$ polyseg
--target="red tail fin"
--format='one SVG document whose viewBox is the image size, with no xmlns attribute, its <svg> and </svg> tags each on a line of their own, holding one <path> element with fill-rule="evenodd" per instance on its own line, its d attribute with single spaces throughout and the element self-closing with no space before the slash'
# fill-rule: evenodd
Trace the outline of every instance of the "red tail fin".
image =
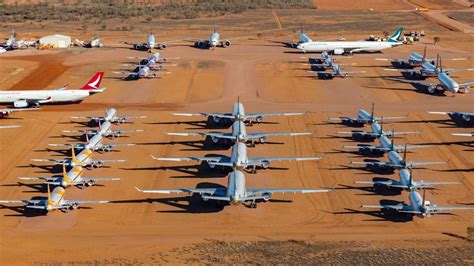
<svg viewBox="0 0 474 266">
<path fill-rule="evenodd" d="M 96 72 L 96 74 L 80 89 L 83 90 L 93 90 L 98 89 L 103 78 L 104 74 L 104 72 Z"/>
</svg>

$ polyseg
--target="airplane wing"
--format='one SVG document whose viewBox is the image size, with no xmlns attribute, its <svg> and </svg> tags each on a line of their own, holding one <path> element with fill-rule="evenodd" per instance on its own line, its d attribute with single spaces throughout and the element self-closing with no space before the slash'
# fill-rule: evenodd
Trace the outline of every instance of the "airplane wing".
<svg viewBox="0 0 474 266">
<path fill-rule="evenodd" d="M 178 136 L 208 136 L 218 138 L 235 139 L 236 137 L 230 133 L 221 133 L 203 132 L 193 132 L 191 133 L 167 133 L 167 135 Z"/>
<path fill-rule="evenodd" d="M 178 162 L 189 161 L 197 161 L 216 162 L 220 162 L 227 158 L 223 157 L 192 157 L 174 158 L 170 158 L 154 157 L 152 154 L 151 156 L 154 160 L 165 161 L 174 161 Z"/>
<path fill-rule="evenodd" d="M 55 177 L 18 177 L 18 179 L 25 180 L 41 180 L 47 182 L 53 182 L 59 179 Z"/>
<path fill-rule="evenodd" d="M 67 159 L 31 159 L 31 161 L 38 162 L 51 162 L 55 164 L 60 164 L 62 165 L 63 163 L 67 163 L 70 161 Z"/>
<path fill-rule="evenodd" d="M 299 136 L 310 135 L 313 133 L 307 132 L 296 133 L 290 132 L 274 132 L 270 133 L 248 133 L 246 134 L 246 138 L 251 139 L 256 139 L 269 137 L 274 136 Z"/>
<path fill-rule="evenodd" d="M 198 194 L 202 194 L 215 195 L 213 194 L 225 195 L 226 193 L 226 189 L 224 188 L 205 188 L 185 189 L 180 189 L 160 190 L 143 190 L 136 187 L 135 187 L 137 191 L 144 193 L 150 193 L 165 194 L 178 193 L 176 194 L 183 193 L 193 194 L 194 193 Z"/>
<path fill-rule="evenodd" d="M 461 136 L 470 137 L 474 137 L 474 133 L 450 133 L 451 135 L 456 136 Z"/>
<path fill-rule="evenodd" d="M 472 84 L 474 84 L 474 81 L 470 81 L 466 82 L 458 83 L 459 86 L 464 86 Z"/>
<path fill-rule="evenodd" d="M 129 119 L 136 119 L 147 118 L 147 116 L 120 116 L 117 118 L 122 119 L 126 119 L 124 120 Z"/>
<path fill-rule="evenodd" d="M 439 211 L 448 211 L 465 210 L 474 210 L 474 207 L 470 207 L 466 206 L 467 207 L 461 206 L 442 206 L 432 205 L 429 207 L 430 211 L 434 211 L 434 213 L 438 212 Z"/>
<path fill-rule="evenodd" d="M 120 159 L 103 159 L 99 160 L 93 160 L 93 162 L 100 163 L 119 163 L 126 162 L 126 160 Z"/>
<path fill-rule="evenodd" d="M 86 134 L 84 133 L 92 134 L 96 134 L 99 132 L 96 130 L 62 130 L 62 132 L 67 133 L 82 133 Z"/>
<path fill-rule="evenodd" d="M 315 160 L 319 160 L 322 158 L 318 157 L 255 157 L 253 158 L 249 158 L 247 163 L 245 163 L 246 166 L 257 165 L 259 165 L 268 162 L 268 163 L 274 161 L 304 161 Z"/>
<path fill-rule="evenodd" d="M 48 144 L 48 146 L 57 147 L 70 147 L 72 146 L 77 149 L 81 149 L 85 148 L 86 144 L 80 143 L 65 143 L 63 144 Z"/>
<path fill-rule="evenodd" d="M 210 113 L 173 113 L 173 115 L 178 116 L 195 116 L 210 117 L 215 117 L 231 119 L 235 118 L 232 114 L 228 114 Z"/>
<path fill-rule="evenodd" d="M 111 130 L 111 133 L 131 133 L 138 132 L 142 132 L 145 130 L 139 129 L 135 129 L 131 130 Z"/>
<path fill-rule="evenodd" d="M 340 117 L 338 118 L 329 118 L 330 121 L 354 121 L 359 119 L 355 117 Z"/>
<path fill-rule="evenodd" d="M 409 80 L 394 78 L 386 78 L 389 80 L 396 81 L 404 83 L 418 84 L 426 86 L 435 86 L 439 83 L 435 83 L 419 80 Z"/>
<path fill-rule="evenodd" d="M 0 126 L 0 129 L 17 128 L 22 127 L 18 125 L 11 125 L 9 126 Z"/>
<path fill-rule="evenodd" d="M 375 161 L 373 162 L 351 162 L 351 164 L 360 165 L 372 166 L 387 167 L 404 167 L 401 165 L 395 165 L 389 162 L 381 162 Z"/>
<path fill-rule="evenodd" d="M 23 111 L 34 110 L 38 110 L 42 108 L 6 108 L 4 109 L 0 109 L 0 113 L 6 114 L 17 111 Z"/>
<path fill-rule="evenodd" d="M 383 150 L 389 150 L 389 148 L 385 148 L 380 146 L 368 146 L 370 145 L 364 146 L 356 146 L 346 145 L 348 146 L 343 146 L 343 148 L 348 149 L 366 149 Z"/>
<path fill-rule="evenodd" d="M 97 204 L 108 203 L 111 201 L 107 200 L 63 200 L 63 205 L 60 207 L 58 208 L 66 208 L 73 205 L 90 204 Z"/>
<path fill-rule="evenodd" d="M 442 60 L 445 61 L 463 61 L 467 59 L 465 58 L 444 58 L 443 56 Z M 438 59 L 434 58 L 429 58 L 431 59 L 424 59 L 427 61 L 432 61 L 434 62 Z"/>
<path fill-rule="evenodd" d="M 395 186 L 393 181 L 356 181 L 353 183 L 357 184 L 361 184 L 378 185 Z"/>
<path fill-rule="evenodd" d="M 269 116 L 291 116 L 302 115 L 305 113 L 299 112 L 276 112 L 274 113 L 263 113 L 247 114 L 246 113 L 245 118 L 255 118 Z"/>
<path fill-rule="evenodd" d="M 447 69 L 443 68 L 443 72 L 450 73 L 460 72 L 465 71 L 473 71 L 474 69 L 474 68 L 459 68 L 453 69 L 455 68 L 449 68 Z"/>
<path fill-rule="evenodd" d="M 399 211 L 402 211 L 404 209 L 404 205 L 400 204 L 396 205 L 362 205 L 361 208 L 367 208 L 384 209 L 391 209 Z"/>
<path fill-rule="evenodd" d="M 287 193 L 322 193 L 329 192 L 332 190 L 326 189 L 308 189 L 288 188 L 279 188 L 275 189 L 263 188 L 249 188 L 251 189 L 247 189 L 248 197 L 253 197 L 265 194 L 282 193 L 282 194 Z"/>
<path fill-rule="evenodd" d="M 342 75 L 349 74 L 362 74 L 367 72 L 365 71 L 340 71 L 339 75 L 340 74 Z"/>
<path fill-rule="evenodd" d="M 384 68 L 385 71 L 392 71 L 396 72 L 409 73 L 417 73 L 421 71 L 417 69 L 402 69 L 388 68 Z"/>
<path fill-rule="evenodd" d="M 104 117 L 102 116 L 72 116 L 69 118 L 76 119 L 89 119 L 100 120 L 104 120 Z"/>
<path fill-rule="evenodd" d="M 324 68 L 330 66 L 327 64 L 302 64 L 304 65 L 308 65 L 312 67 L 320 68 Z"/>
<path fill-rule="evenodd" d="M 36 205 L 40 204 L 44 202 L 44 200 L 0 200 L 0 203 L 13 204 L 19 203 L 30 204 Z"/>
<path fill-rule="evenodd" d="M 96 182 L 100 181 L 98 182 L 105 181 L 118 181 L 122 179 L 120 178 L 106 178 L 96 177 L 92 178 L 82 177 L 81 183 L 84 182 Z"/>
<path fill-rule="evenodd" d="M 408 60 L 402 59 L 385 58 L 384 58 L 375 58 L 375 60 L 379 61 L 383 61 L 398 62 L 408 63 Z"/>
<path fill-rule="evenodd" d="M 432 165 L 436 165 L 447 164 L 447 162 L 409 162 L 409 163 L 412 167 L 415 166 Z"/>
</svg>

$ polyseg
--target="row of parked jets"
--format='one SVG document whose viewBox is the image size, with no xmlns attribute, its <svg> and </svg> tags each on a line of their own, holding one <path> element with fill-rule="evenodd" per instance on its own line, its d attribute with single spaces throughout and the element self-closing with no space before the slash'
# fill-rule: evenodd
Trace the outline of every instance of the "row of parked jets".
<svg viewBox="0 0 474 266">
<path fill-rule="evenodd" d="M 98 150 L 106 152 L 117 146 L 130 146 L 134 144 L 104 144 L 103 141 L 106 137 L 114 139 L 125 133 L 134 132 L 140 132 L 144 130 L 115 130 L 111 128 L 113 124 L 121 124 L 130 119 L 147 118 L 144 116 L 118 116 L 114 107 L 106 110 L 106 116 L 73 116 L 72 119 L 88 119 L 94 123 L 99 124 L 99 130 L 77 130 L 63 131 L 70 133 L 81 133 L 86 134 L 86 143 L 49 144 L 53 146 L 70 147 L 72 155 L 70 159 L 34 159 L 31 161 L 52 163 L 55 165 L 62 165 L 62 173 L 60 176 L 46 177 L 42 176 L 38 177 L 19 177 L 20 180 L 35 181 L 42 181 L 47 187 L 47 199 L 13 200 L 0 200 L 0 203 L 7 204 L 24 204 L 24 208 L 29 209 L 36 209 L 46 211 L 60 210 L 66 212 L 79 208 L 85 204 L 92 204 L 107 203 L 111 201 L 107 200 L 69 200 L 65 199 L 66 188 L 74 186 L 81 188 L 81 189 L 92 186 L 98 182 L 117 181 L 121 178 L 111 177 L 84 177 L 84 169 L 100 168 L 107 163 L 116 163 L 125 162 L 125 160 L 110 160 L 104 159 L 96 160 L 92 158 L 93 152 Z M 75 148 L 81 150 L 76 156 Z M 50 191 L 50 186 L 55 186 L 54 190 Z M 87 137 L 92 134 L 92 139 Z"/>
<path fill-rule="evenodd" d="M 371 126 L 372 131 L 364 131 L 356 130 L 348 132 L 337 132 L 343 134 L 351 134 L 352 138 L 358 139 L 371 140 L 378 139 L 380 145 L 368 145 L 344 146 L 344 148 L 353 149 L 357 149 L 360 153 L 365 154 L 369 153 L 379 155 L 387 154 L 388 162 L 373 161 L 369 162 L 350 162 L 354 164 L 364 165 L 370 168 L 381 168 L 385 170 L 398 171 L 399 180 L 391 180 L 355 181 L 356 184 L 360 184 L 376 186 L 384 186 L 390 189 L 401 189 L 409 192 L 408 198 L 409 204 L 402 203 L 394 205 L 387 204 L 375 205 L 362 205 L 361 208 L 372 208 L 386 210 L 393 210 L 403 214 L 414 215 L 421 217 L 429 217 L 435 214 L 446 214 L 452 211 L 465 210 L 473 210 L 474 207 L 456 206 L 441 206 L 433 204 L 426 200 L 426 189 L 430 189 L 434 186 L 439 185 L 449 185 L 462 184 L 462 182 L 452 182 L 416 181 L 413 178 L 412 168 L 419 166 L 441 164 L 447 164 L 447 162 L 413 162 L 407 160 L 407 149 L 422 148 L 433 147 L 429 145 L 394 145 L 394 138 L 396 135 L 409 134 L 417 134 L 420 132 L 388 132 L 384 131 L 381 124 L 385 120 L 401 119 L 406 117 L 378 117 L 374 115 L 374 105 L 372 105 L 372 111 L 370 114 L 366 111 L 362 109 L 358 110 L 357 117 L 344 117 L 329 119 L 341 121 L 345 123 L 360 126 L 367 124 Z M 403 156 L 399 156 L 401 151 L 403 151 Z M 418 190 L 423 190 L 422 195 Z"/>
</svg>

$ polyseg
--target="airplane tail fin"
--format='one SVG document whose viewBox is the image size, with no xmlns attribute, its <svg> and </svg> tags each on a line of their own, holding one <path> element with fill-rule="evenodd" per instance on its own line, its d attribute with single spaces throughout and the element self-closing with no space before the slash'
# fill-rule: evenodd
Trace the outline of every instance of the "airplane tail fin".
<svg viewBox="0 0 474 266">
<path fill-rule="evenodd" d="M 52 205 L 52 201 L 53 203 L 51 195 L 50 186 L 51 185 L 47 184 L 47 195 L 48 193 L 47 199 L 47 203 L 48 205 Z"/>
<path fill-rule="evenodd" d="M 80 89 L 83 90 L 98 90 L 101 82 L 103 78 L 104 74 L 104 72 L 96 72 L 94 76 Z"/>
<path fill-rule="evenodd" d="M 399 27 L 388 39 L 387 42 L 399 42 L 399 40 L 401 36 L 403 31 L 403 27 Z"/>
</svg>

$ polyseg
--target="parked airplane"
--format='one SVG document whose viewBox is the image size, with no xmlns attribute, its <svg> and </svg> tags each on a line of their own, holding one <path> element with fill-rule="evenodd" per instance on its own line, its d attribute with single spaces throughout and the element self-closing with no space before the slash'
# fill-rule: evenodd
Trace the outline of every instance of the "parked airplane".
<svg viewBox="0 0 474 266">
<path fill-rule="evenodd" d="M 140 129 L 136 130 L 137 129 L 131 130 L 114 130 L 110 127 L 112 127 L 112 123 L 107 121 L 102 124 L 99 123 L 99 130 L 64 130 L 61 132 L 70 133 L 82 133 L 86 134 L 100 135 L 105 137 L 116 138 L 120 137 L 123 133 L 137 132 L 141 132 L 145 131 Z"/>
<path fill-rule="evenodd" d="M 319 76 L 321 76 L 325 78 L 331 78 L 338 77 L 342 78 L 349 77 L 350 74 L 359 74 L 366 73 L 366 71 L 345 71 L 341 70 L 341 68 L 339 64 L 332 63 L 331 65 L 332 71 L 314 71 L 312 70 L 307 72 L 314 73 Z"/>
<path fill-rule="evenodd" d="M 161 161 L 175 161 L 179 162 L 186 161 L 197 161 L 199 162 L 206 161 L 210 168 L 214 168 L 217 166 L 224 168 L 241 169 L 248 170 L 246 169 L 251 169 L 252 173 L 256 173 L 258 167 L 265 169 L 269 167 L 272 161 L 298 161 L 319 160 L 322 158 L 316 157 L 247 157 L 247 147 L 244 143 L 238 142 L 233 145 L 231 153 L 231 157 L 224 156 L 202 157 L 195 157 L 173 158 L 159 158 L 152 156 L 153 159 Z"/>
<path fill-rule="evenodd" d="M 86 187 L 93 186 L 95 183 L 105 181 L 117 181 L 121 178 L 90 178 L 82 176 L 84 169 L 80 166 L 75 166 L 70 170 L 67 173 L 65 164 L 63 164 L 63 169 L 62 176 L 58 177 L 19 177 L 19 179 L 24 180 L 39 180 L 44 181 L 45 184 L 52 185 L 61 186 L 65 188 L 72 186 L 76 186 L 82 189 Z"/>
<path fill-rule="evenodd" d="M 388 61 L 395 62 L 402 66 L 403 66 L 407 65 L 412 67 L 416 67 L 424 65 L 424 63 L 428 63 L 434 66 L 436 63 L 437 58 L 426 58 L 426 44 L 425 46 L 423 54 L 424 55 L 421 55 L 415 52 L 410 54 L 409 59 L 393 59 L 381 58 L 377 58 L 374 60 L 384 61 Z M 446 60 L 452 61 L 456 61 L 467 60 L 464 58 L 452 58 L 450 59 L 443 59 Z"/>
<path fill-rule="evenodd" d="M 214 27 L 213 31 L 208 39 L 202 40 L 204 39 L 189 38 L 185 38 L 185 40 L 194 41 L 195 41 L 194 46 L 194 47 L 199 48 L 214 48 L 218 46 L 225 48 L 231 46 L 231 42 L 230 39 L 221 39 L 219 34 L 216 30 L 216 27 Z M 235 39 L 239 39 L 243 37 L 238 37 L 240 38 L 232 38 Z"/>
<path fill-rule="evenodd" d="M 450 133 L 451 135 L 456 136 L 472 137 L 474 137 L 474 132 L 470 132 L 472 133 Z"/>
<path fill-rule="evenodd" d="M 17 111 L 21 111 L 38 110 L 42 108 L 19 108 L 17 109 L 7 108 L 5 109 L 0 109 L 0 118 L 4 118 L 7 117 L 12 113 Z"/>
<path fill-rule="evenodd" d="M 412 191 L 420 189 L 431 188 L 437 185 L 447 185 L 462 184 L 462 182 L 438 182 L 424 181 L 422 180 L 418 181 L 414 181 L 413 178 L 412 169 L 408 170 L 409 169 L 401 169 L 399 172 L 399 181 L 393 180 L 381 181 L 355 181 L 356 184 L 360 184 L 381 185 L 386 186 L 390 188 L 397 188 Z"/>
<path fill-rule="evenodd" d="M 97 151 L 101 153 L 110 152 L 113 148 L 118 147 L 130 146 L 134 146 L 137 144 L 126 144 L 122 143 L 116 144 L 104 144 L 103 141 L 104 140 L 102 135 L 98 134 L 94 135 L 93 137 L 89 139 L 89 133 L 86 132 L 86 143 L 76 143 L 52 144 L 48 144 L 49 146 L 58 147 L 72 147 L 76 149 L 86 149 L 94 151 Z"/>
<path fill-rule="evenodd" d="M 389 151 L 388 153 L 388 157 L 389 161 L 387 162 L 374 161 L 370 162 L 351 162 L 351 164 L 354 164 L 365 165 L 368 167 L 376 167 L 384 169 L 388 169 L 392 170 L 399 169 L 411 168 L 419 166 L 428 165 L 432 165 L 447 164 L 447 162 L 417 162 L 407 161 L 406 158 L 406 148 L 404 152 L 403 158 L 395 151 Z"/>
<path fill-rule="evenodd" d="M 15 108 L 24 108 L 30 106 L 37 106 L 41 104 L 50 103 L 78 102 L 83 100 L 84 98 L 94 94 L 103 92 L 106 88 L 98 88 L 104 76 L 104 72 L 97 72 L 81 89 L 69 90 L 65 87 L 52 90 L 24 90 L 14 91 L 10 90 L 0 91 L 0 103 L 12 103 Z"/>
<path fill-rule="evenodd" d="M 106 116 L 71 116 L 72 119 L 89 119 L 94 122 L 97 123 L 101 123 L 108 122 L 117 124 L 121 124 L 126 122 L 127 120 L 132 119 L 139 119 L 148 117 L 146 116 L 117 116 L 117 110 L 114 108 L 109 108 L 104 112 L 106 112 Z"/>
<path fill-rule="evenodd" d="M 358 149 L 360 153 L 365 153 L 367 152 L 381 154 L 392 151 L 398 152 L 403 151 L 406 149 L 423 148 L 434 147 L 431 145 L 396 145 L 395 146 L 393 138 L 391 141 L 386 135 L 384 135 L 379 138 L 379 145 L 375 146 L 376 145 L 362 145 L 352 146 L 350 145 L 342 146 L 346 149 Z M 396 133 L 392 131 L 391 135 L 393 136 L 397 134 Z"/>
<path fill-rule="evenodd" d="M 332 57 L 325 51 L 323 53 L 322 51 L 321 57 L 310 57 L 308 58 L 309 64 L 312 68 L 321 68 L 319 69 L 326 68 L 332 68 L 335 63 L 336 59 Z M 352 64 L 338 64 L 339 66 L 346 65 L 355 65 L 355 63 L 350 63 Z"/>
<path fill-rule="evenodd" d="M 203 136 L 210 137 L 214 143 L 218 143 L 220 139 L 225 141 L 230 140 L 234 142 L 243 142 L 247 143 L 250 142 L 252 146 L 255 146 L 255 141 L 258 140 L 261 144 L 265 143 L 267 138 L 273 136 L 298 136 L 309 135 L 313 133 L 307 132 L 296 133 L 288 132 L 282 132 L 260 133 L 247 133 L 244 122 L 240 121 L 234 121 L 231 133 L 209 132 L 203 132 L 181 133 L 167 133 L 168 135 L 181 136 Z"/>
<path fill-rule="evenodd" d="M 300 44 L 297 48 L 304 52 L 322 52 L 326 51 L 337 55 L 341 55 L 347 53 L 351 54 L 355 52 L 379 52 L 384 49 L 391 48 L 403 44 L 399 40 L 403 30 L 403 28 L 398 28 L 392 36 L 385 42 L 363 41 L 316 41 L 308 42 Z"/>
<path fill-rule="evenodd" d="M 227 188 L 207 188 L 185 189 L 155 190 L 144 190 L 136 188 L 139 192 L 148 193 L 153 193 L 166 194 L 177 193 L 200 194 L 200 195 L 204 201 L 213 200 L 228 202 L 230 204 L 237 204 L 251 201 L 250 207 L 256 208 L 256 201 L 269 201 L 275 193 L 317 193 L 328 192 L 331 190 L 325 189 L 305 189 L 283 188 L 272 189 L 266 188 L 256 189 L 246 188 L 245 181 L 245 176 L 243 172 L 237 170 L 230 173 L 228 177 L 228 184 Z"/>
<path fill-rule="evenodd" d="M 407 117 L 386 117 L 388 116 L 380 117 L 376 117 L 374 114 L 374 103 L 372 103 L 371 113 L 370 114 L 366 111 L 363 109 L 358 109 L 357 113 L 357 117 L 347 117 L 331 118 L 328 120 L 333 121 L 341 121 L 345 123 L 353 124 L 358 126 L 362 126 L 366 124 L 371 124 L 375 122 L 375 121 L 388 120 L 402 119 Z"/>
<path fill-rule="evenodd" d="M 60 210 L 66 213 L 74 209 L 80 208 L 80 205 L 87 204 L 92 204 L 107 203 L 111 201 L 105 200 L 68 200 L 64 199 L 65 194 L 66 192 L 64 188 L 59 186 L 54 189 L 51 194 L 49 184 L 48 186 L 48 195 L 47 199 L 29 200 L 0 200 L 0 203 L 13 204 L 20 203 L 26 204 L 25 208 L 44 210 L 48 212 L 55 210 Z"/>
<path fill-rule="evenodd" d="M 55 165 L 60 165 L 65 164 L 70 167 L 80 166 L 86 168 L 86 169 L 101 168 L 104 164 L 109 163 L 118 163 L 127 161 L 125 160 L 112 160 L 108 159 L 94 160 L 92 158 L 92 151 L 88 149 L 82 150 L 76 157 L 75 155 L 74 146 L 71 149 L 72 154 L 71 159 L 32 159 L 32 161 L 39 162 L 51 162 Z"/>
<path fill-rule="evenodd" d="M 438 114 L 447 115 L 453 120 L 459 119 L 459 118 L 466 123 L 470 123 L 474 122 L 474 113 L 472 112 L 431 112 L 433 111 L 427 113 L 434 114 Z"/>
<path fill-rule="evenodd" d="M 149 67 L 145 65 L 140 65 L 138 66 L 138 70 L 137 72 L 129 71 L 115 71 L 112 73 L 116 74 L 127 75 L 126 79 L 128 78 L 132 78 L 137 80 L 142 78 L 153 79 L 158 78 L 165 74 L 169 74 L 172 72 L 163 72 L 160 70 L 154 70 Z"/>
<path fill-rule="evenodd" d="M 474 84 L 474 81 L 470 81 L 461 83 L 458 83 L 451 78 L 443 69 L 441 63 L 441 57 L 439 60 L 439 68 L 440 69 L 436 68 L 438 83 L 434 82 L 415 80 L 410 80 L 394 78 L 389 78 L 387 79 L 405 83 L 418 84 L 422 85 L 427 87 L 429 93 L 434 94 L 437 90 L 444 91 L 449 91 L 453 93 L 453 96 L 458 92 L 468 93 L 470 87 L 467 85 Z"/>
<path fill-rule="evenodd" d="M 397 132 L 393 131 L 389 132 L 385 132 L 382 127 L 383 124 L 379 124 L 376 120 L 375 122 L 371 124 L 372 131 L 363 131 L 359 130 L 345 131 L 339 131 L 336 133 L 341 134 L 349 134 L 354 139 L 364 139 L 373 141 L 374 140 L 383 136 L 392 136 L 412 134 L 419 134 L 419 132 Z"/>
<path fill-rule="evenodd" d="M 431 217 L 431 215 L 440 214 L 450 214 L 450 211 L 465 210 L 474 210 L 474 207 L 454 206 L 439 206 L 431 203 L 425 200 L 425 190 L 423 190 L 423 197 L 417 191 L 413 191 L 409 193 L 409 198 L 410 204 L 384 205 L 363 205 L 360 207 L 365 208 L 388 209 L 397 211 L 397 212 L 406 214 L 411 215 L 415 215 L 422 218 L 427 217 Z"/>
<path fill-rule="evenodd" d="M 233 104 L 233 109 L 232 113 L 173 113 L 173 115 L 180 116 L 197 116 L 208 117 L 212 118 L 213 122 L 218 123 L 224 123 L 228 121 L 232 122 L 237 121 L 242 121 L 250 126 L 254 123 L 262 123 L 264 117 L 271 116 L 289 116 L 302 115 L 305 113 L 299 112 L 287 112 L 265 113 L 260 113 L 246 114 L 245 111 L 244 105 L 239 101 Z"/>
<path fill-rule="evenodd" d="M 151 52 L 155 49 L 165 49 L 169 43 L 176 42 L 174 41 L 160 42 L 156 42 L 155 36 L 153 34 L 149 34 L 148 36 L 147 34 L 147 40 L 145 43 L 141 42 L 135 43 L 130 43 L 126 42 L 124 43 L 133 45 L 133 49 L 137 50 L 141 50 L 141 51 L 145 50 Z"/>
<path fill-rule="evenodd" d="M 14 128 L 18 128 L 22 126 L 16 125 L 10 125 L 8 126 L 0 126 L 0 129 L 5 129 Z"/>
<path fill-rule="evenodd" d="M 0 42 L 0 47 L 6 50 L 25 49 L 34 44 L 34 42 L 27 41 L 21 40 L 17 40 L 16 37 L 15 31 L 13 30 L 11 35 L 5 42 L 1 43 Z"/>
</svg>

